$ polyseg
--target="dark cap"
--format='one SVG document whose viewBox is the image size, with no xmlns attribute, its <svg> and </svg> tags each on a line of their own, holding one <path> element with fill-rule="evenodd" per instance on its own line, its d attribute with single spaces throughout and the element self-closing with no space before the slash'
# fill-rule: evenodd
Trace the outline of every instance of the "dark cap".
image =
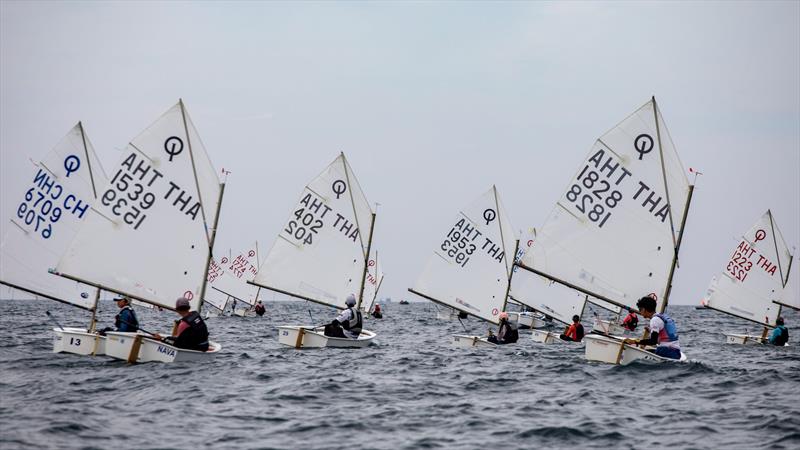
<svg viewBox="0 0 800 450">
<path fill-rule="evenodd" d="M 176 310 L 189 310 L 191 306 L 190 305 L 190 301 L 184 297 L 181 297 L 176 300 L 175 307 Z"/>
</svg>

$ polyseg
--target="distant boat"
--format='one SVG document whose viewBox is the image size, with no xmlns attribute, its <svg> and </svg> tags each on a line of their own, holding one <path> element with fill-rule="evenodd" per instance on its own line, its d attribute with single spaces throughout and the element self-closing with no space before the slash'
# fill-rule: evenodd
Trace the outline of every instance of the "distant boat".
<svg viewBox="0 0 800 450">
<path fill-rule="evenodd" d="M 765 343 L 769 329 L 777 326 L 776 321 L 781 313 L 782 306 L 793 306 L 787 301 L 789 292 L 786 288 L 789 278 L 793 258 L 769 209 L 743 236 L 726 262 L 726 267 L 719 276 L 713 277 L 702 306 L 753 322 L 763 327 L 762 336 L 744 334 L 724 333 L 728 344 L 756 344 Z"/>
<path fill-rule="evenodd" d="M 410 303 L 406 300 L 401 300 L 400 299 L 399 304 L 403 305 L 407 305 Z"/>
</svg>

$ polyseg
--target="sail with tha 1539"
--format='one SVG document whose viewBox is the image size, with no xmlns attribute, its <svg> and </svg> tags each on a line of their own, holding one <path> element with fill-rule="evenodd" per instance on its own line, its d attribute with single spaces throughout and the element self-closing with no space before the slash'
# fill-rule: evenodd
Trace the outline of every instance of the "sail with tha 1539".
<svg viewBox="0 0 800 450">
<path fill-rule="evenodd" d="M 119 162 L 112 172 L 110 182 L 98 192 L 98 201 L 94 203 L 76 236 L 58 263 L 57 270 L 62 276 L 81 281 L 164 308 L 174 309 L 176 297 L 189 298 L 192 310 L 199 310 L 203 293 L 221 200 L 223 187 L 183 103 L 179 101 L 127 145 Z"/>
</svg>

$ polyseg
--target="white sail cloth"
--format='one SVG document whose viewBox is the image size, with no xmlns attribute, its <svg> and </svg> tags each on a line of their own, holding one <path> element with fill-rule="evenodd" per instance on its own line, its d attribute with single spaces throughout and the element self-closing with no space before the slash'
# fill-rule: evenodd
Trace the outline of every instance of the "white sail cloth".
<svg viewBox="0 0 800 450">
<path fill-rule="evenodd" d="M 414 286 L 413 291 L 441 303 L 493 323 L 499 323 L 499 315 L 505 307 L 516 242 L 514 232 L 496 189 L 494 186 L 458 213 L 449 229 L 442 236 Z"/>
<path fill-rule="evenodd" d="M 373 251 L 368 262 L 367 271 L 367 275 L 365 281 L 363 298 L 361 308 L 366 311 L 371 311 L 372 308 L 377 298 L 378 292 L 384 276 L 378 257 L 377 251 Z"/>
<path fill-rule="evenodd" d="M 635 308 L 637 300 L 644 295 L 655 296 L 660 310 L 663 303 L 679 234 L 679 228 L 688 200 L 689 184 L 671 138 L 656 105 L 655 100 L 651 100 L 597 140 L 538 233 L 531 248 L 522 259 L 522 264 L 552 279 L 568 282 L 598 297 L 605 297 L 620 305 Z"/>
<path fill-rule="evenodd" d="M 262 287 L 334 307 L 345 308 L 345 300 L 349 294 L 360 295 L 373 219 L 373 212 L 345 156 L 341 154 L 305 187 L 299 199 L 252 282 Z"/>
<path fill-rule="evenodd" d="M 30 174 L 29 183 L 20 189 L 19 194 L 8 207 L 13 209 L 8 229 L 0 249 L 0 282 L 42 297 L 56 300 L 87 309 L 94 309 L 95 289 L 54 275 L 50 273 L 78 231 L 99 191 L 108 181 L 89 139 L 85 135 L 82 124 L 78 123 L 41 161 L 35 164 Z"/>
<path fill-rule="evenodd" d="M 206 275 L 214 223 L 220 203 L 221 185 L 198 134 L 180 101 L 129 143 L 106 188 L 99 193 L 99 200 L 93 205 L 77 235 L 59 262 L 58 271 L 67 276 L 84 280 L 108 290 L 129 295 L 137 299 L 174 310 L 175 299 L 182 296 L 190 300 L 192 309 L 198 309 Z"/>
<path fill-rule="evenodd" d="M 713 278 L 703 302 L 708 307 L 764 325 L 775 326 L 775 321 L 780 313 L 780 305 L 775 303 L 790 300 L 790 294 L 786 289 L 792 257 L 769 209 L 742 237 L 730 255 L 721 274 Z"/>
</svg>

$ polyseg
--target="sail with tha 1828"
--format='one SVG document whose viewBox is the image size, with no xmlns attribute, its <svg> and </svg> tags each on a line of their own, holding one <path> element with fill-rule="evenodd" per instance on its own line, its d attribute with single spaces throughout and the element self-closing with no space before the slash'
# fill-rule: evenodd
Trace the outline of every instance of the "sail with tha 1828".
<svg viewBox="0 0 800 450">
<path fill-rule="evenodd" d="M 458 213 L 448 230 L 437 242 L 434 251 L 411 291 L 423 297 L 493 323 L 499 323 L 499 314 L 505 308 L 511 271 L 513 266 L 516 240 L 513 229 L 494 186 Z"/>
<path fill-rule="evenodd" d="M 788 302 L 791 297 L 786 287 L 790 275 L 792 256 L 775 222 L 771 212 L 767 211 L 741 238 L 725 263 L 725 267 L 721 274 L 713 279 L 703 302 L 705 306 L 735 316 L 765 325 L 774 327 L 781 310 L 779 303 Z"/>
<path fill-rule="evenodd" d="M 325 170 L 306 185 L 252 282 L 256 285 L 288 295 L 343 309 L 347 296 L 352 294 L 358 297 L 361 292 L 365 276 L 365 268 L 374 214 L 345 156 L 341 153 Z"/>
<path fill-rule="evenodd" d="M 174 309 L 175 299 L 182 296 L 189 299 L 193 310 L 199 309 L 212 244 L 214 223 L 218 213 L 222 189 L 217 173 L 182 102 L 179 102 L 128 144 L 119 163 L 111 173 L 111 180 L 99 193 L 99 199 L 93 206 L 74 240 L 59 262 L 57 271 L 64 276 L 83 281 L 157 306 Z"/>
<path fill-rule="evenodd" d="M 682 219 L 687 209 L 691 190 L 685 172 L 655 101 L 652 99 L 596 141 L 585 161 L 581 164 L 523 258 L 521 265 L 549 278 L 578 288 L 588 295 L 610 300 L 615 304 L 635 309 L 637 300 L 646 295 L 654 297 L 662 311 L 679 247 Z"/>
<path fill-rule="evenodd" d="M 55 276 L 49 272 L 69 245 L 86 217 L 100 190 L 107 182 L 106 176 L 81 123 L 77 123 L 70 131 L 44 158 L 34 164 L 26 183 L 8 206 L 11 217 L 0 251 L 0 282 L 39 297 L 51 299 L 90 310 L 95 308 L 95 290 L 76 282 Z"/>
</svg>

